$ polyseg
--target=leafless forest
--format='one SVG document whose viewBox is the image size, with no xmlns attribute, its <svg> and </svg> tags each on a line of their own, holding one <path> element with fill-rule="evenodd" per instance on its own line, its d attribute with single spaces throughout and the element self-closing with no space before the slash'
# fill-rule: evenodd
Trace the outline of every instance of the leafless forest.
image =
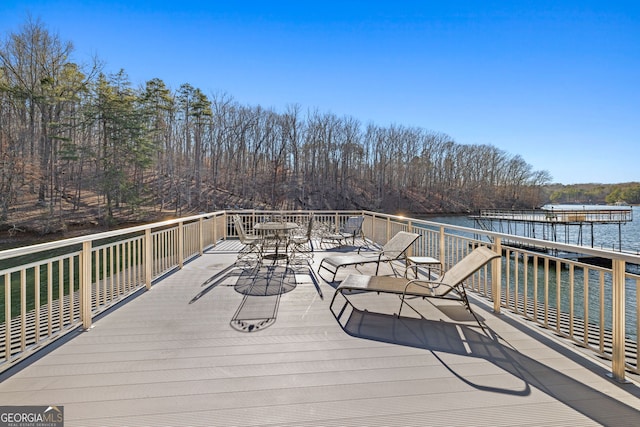
<svg viewBox="0 0 640 427">
<path fill-rule="evenodd" d="M 103 222 L 115 219 L 122 214 L 161 212 L 177 215 L 229 207 L 249 208 L 332 209 L 354 208 L 406 213 L 465 212 L 494 207 L 530 208 L 543 203 L 541 189 L 551 179 L 546 171 L 536 171 L 522 158 L 489 145 L 461 145 L 444 133 L 399 125 L 384 127 L 293 105 L 279 112 L 257 106 L 240 105 L 229 94 L 207 94 L 187 83 L 171 90 L 160 78 L 153 78 L 140 87 L 133 87 L 124 70 L 114 74 L 104 73 L 98 58 L 88 65 L 73 62 L 74 46 L 48 31 L 40 21 L 29 20 L 18 32 L 4 35 L 0 49 L 0 223 L 18 222 L 20 212 L 30 209 L 51 218 L 69 219 L 87 211 Z"/>
</svg>

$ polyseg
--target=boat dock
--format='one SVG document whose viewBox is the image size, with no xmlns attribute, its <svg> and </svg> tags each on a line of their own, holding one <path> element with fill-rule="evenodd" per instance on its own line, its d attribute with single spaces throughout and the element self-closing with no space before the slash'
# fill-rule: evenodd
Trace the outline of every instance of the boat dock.
<svg viewBox="0 0 640 427">
<path fill-rule="evenodd" d="M 477 215 L 471 216 L 477 228 L 489 231 L 519 235 L 536 239 L 548 240 L 554 242 L 594 247 L 594 230 L 597 225 L 618 225 L 618 244 L 612 248 L 617 251 L 624 252 L 621 245 L 622 237 L 622 225 L 633 220 L 632 208 L 627 206 L 590 206 L 576 205 L 575 207 L 547 208 L 527 210 L 483 210 Z M 504 241 L 503 245 L 544 253 L 552 253 L 550 249 L 542 246 L 526 246 L 512 242 Z M 580 254 L 568 253 L 559 253 L 555 250 L 554 255 L 560 257 L 574 259 L 580 258 Z M 579 260 L 592 264 L 601 265 L 600 260 L 590 257 Z"/>
<path fill-rule="evenodd" d="M 633 218 L 631 207 L 625 206 L 609 206 L 605 207 L 597 206 L 577 206 L 571 209 L 561 208 L 559 209 L 554 207 L 528 210 L 481 210 L 479 214 L 473 218 L 502 221 L 525 222 L 529 222 L 555 224 L 614 224 L 630 222 Z"/>
<path fill-rule="evenodd" d="M 570 209 L 556 209 L 552 208 L 525 210 L 483 210 L 477 215 L 471 216 L 478 228 L 489 231 L 511 234 L 569 244 L 584 245 L 584 229 L 588 228 L 590 232 L 590 246 L 594 247 L 594 227 L 598 225 L 613 224 L 618 226 L 619 244 L 621 240 L 621 225 L 633 221 L 632 207 L 602 206 L 577 206 Z M 570 237 L 575 237 L 576 241 L 570 241 Z M 622 250 L 620 243 L 617 250 Z"/>
</svg>

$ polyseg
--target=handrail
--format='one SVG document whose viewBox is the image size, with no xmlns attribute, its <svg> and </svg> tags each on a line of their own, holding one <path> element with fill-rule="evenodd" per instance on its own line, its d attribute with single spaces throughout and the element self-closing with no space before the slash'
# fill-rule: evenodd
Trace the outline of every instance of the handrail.
<svg viewBox="0 0 640 427">
<path fill-rule="evenodd" d="M 147 230 L 169 226 L 209 217 L 223 215 L 225 211 L 216 211 L 218 212 L 205 213 L 182 218 L 169 220 L 137 226 L 82 236 L 43 243 L 0 251 L 0 260 L 12 258 L 23 255 L 28 255 L 37 252 L 70 246 L 76 244 L 81 244 L 88 240 L 95 241 L 121 236 L 123 233 L 130 234 Z"/>
<path fill-rule="evenodd" d="M 304 222 L 309 215 L 314 215 L 314 222 L 335 229 L 350 216 L 364 215 L 363 232 L 367 239 L 381 245 L 401 230 L 419 233 L 422 237 L 411 247 L 409 255 L 440 258 L 446 270 L 479 244 L 489 246 L 504 256 L 467 283 L 469 288 L 492 302 L 494 311 L 510 310 L 612 361 L 612 377 L 623 382 L 626 369 L 640 374 L 638 348 L 640 276 L 626 270 L 627 265 L 640 265 L 640 255 L 550 241 L 367 211 L 300 211 L 228 210 L 208 213 L 4 251 L 0 251 L 0 300 L 0 372 L 76 328 L 89 329 L 94 317 L 130 295 L 150 288 L 153 282 L 172 270 L 181 268 L 189 259 L 201 255 L 205 248 L 235 235 L 230 216 L 237 213 L 248 226 L 275 216 L 291 221 Z M 598 259 L 610 266 L 588 264 L 582 257 Z M 552 253 L 539 252 L 540 247 L 552 248 Z M 39 299 L 33 298 L 33 292 L 46 296 Z M 571 254 L 563 259 L 561 253 Z"/>
<path fill-rule="evenodd" d="M 585 222 L 618 223 L 633 221 L 633 213 L 631 208 L 625 208 L 609 209 L 605 208 L 581 209 L 577 208 L 575 209 L 563 209 L 543 210 L 539 209 L 531 210 L 516 210 L 494 209 L 481 210 L 478 215 L 473 216 L 477 218 L 506 220 L 519 221 L 529 221 L 559 223 L 566 222 Z"/>
</svg>

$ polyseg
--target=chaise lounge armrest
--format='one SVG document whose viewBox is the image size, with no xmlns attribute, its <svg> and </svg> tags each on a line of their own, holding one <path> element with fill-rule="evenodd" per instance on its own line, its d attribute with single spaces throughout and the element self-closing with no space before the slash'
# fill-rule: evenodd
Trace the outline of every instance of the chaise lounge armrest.
<svg viewBox="0 0 640 427">
<path fill-rule="evenodd" d="M 453 285 L 438 281 L 423 279 L 411 279 L 406 285 L 403 294 L 416 295 L 418 296 L 421 293 L 425 293 L 430 297 L 443 297 L 452 291 L 459 291 L 458 288 L 463 285 L 461 283 Z M 416 287 L 428 290 L 426 291 L 422 291 Z M 411 292 L 407 292 L 411 286 L 412 288 Z"/>
</svg>

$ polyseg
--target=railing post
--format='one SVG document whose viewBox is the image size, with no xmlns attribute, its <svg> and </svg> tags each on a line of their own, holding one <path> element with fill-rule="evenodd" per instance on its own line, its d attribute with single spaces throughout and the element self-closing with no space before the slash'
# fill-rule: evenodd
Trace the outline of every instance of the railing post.
<svg viewBox="0 0 640 427">
<path fill-rule="evenodd" d="M 79 289 L 80 291 L 80 311 L 83 328 L 85 331 L 91 328 L 92 321 L 91 310 L 92 266 L 91 252 L 92 246 L 92 242 L 89 240 L 85 240 L 82 245 L 81 262 L 81 269 Z M 98 272 L 96 272 L 96 277 L 98 276 Z"/>
<path fill-rule="evenodd" d="M 496 313 L 500 313 L 501 307 L 501 299 L 502 263 L 502 257 L 501 257 L 495 259 L 491 264 L 491 274 L 492 282 L 491 280 L 493 303 L 493 311 Z M 493 251 L 501 255 L 502 254 L 501 239 L 502 238 L 496 237 L 494 242 L 494 246 Z"/>
<path fill-rule="evenodd" d="M 204 251 L 204 232 L 203 228 L 204 226 L 204 222 L 202 217 L 200 217 L 199 220 L 199 255 L 202 256 Z"/>
<path fill-rule="evenodd" d="M 11 273 L 4 273 L 5 309 L 5 355 L 4 360 L 8 362 L 11 358 L 12 353 L 11 348 L 11 340 L 12 336 L 11 325 L 12 322 L 7 319 L 11 319 Z"/>
<path fill-rule="evenodd" d="M 213 228 L 213 238 L 214 244 L 218 241 L 217 234 L 218 220 L 222 220 L 224 225 L 223 228 L 223 239 L 226 240 L 228 239 L 228 215 L 226 211 L 225 211 L 222 216 L 214 216 L 213 219 L 214 223 Z"/>
<path fill-rule="evenodd" d="M 182 269 L 184 265 L 184 224 L 181 220 L 178 224 L 178 260 L 179 268 Z"/>
<path fill-rule="evenodd" d="M 613 259 L 612 262 L 612 355 L 612 370 L 611 377 L 615 380 L 621 382 L 625 382 L 625 260 Z"/>
<path fill-rule="evenodd" d="M 446 264 L 445 233 L 445 228 L 444 226 L 440 226 L 439 231 L 439 252 L 438 257 L 440 260 L 442 268 L 446 270 Z M 444 270 L 441 272 L 444 273 Z"/>
<path fill-rule="evenodd" d="M 408 249 L 405 255 L 405 264 L 406 262 L 406 257 L 408 256 L 412 256 L 413 254 L 413 249 L 414 245 L 411 245 Z M 411 220 L 408 220 L 407 225 L 407 231 L 412 233 L 414 232 L 412 222 Z"/>
<path fill-rule="evenodd" d="M 229 231 L 230 227 L 230 215 L 225 211 L 222 217 L 224 226 L 223 229 L 223 234 L 224 240 L 228 240 L 230 237 Z"/>
<path fill-rule="evenodd" d="M 145 231 L 144 244 L 144 248 L 145 263 L 144 261 L 145 269 L 145 285 L 147 290 L 151 289 L 152 278 L 153 250 L 151 231 L 148 227 Z"/>
</svg>

